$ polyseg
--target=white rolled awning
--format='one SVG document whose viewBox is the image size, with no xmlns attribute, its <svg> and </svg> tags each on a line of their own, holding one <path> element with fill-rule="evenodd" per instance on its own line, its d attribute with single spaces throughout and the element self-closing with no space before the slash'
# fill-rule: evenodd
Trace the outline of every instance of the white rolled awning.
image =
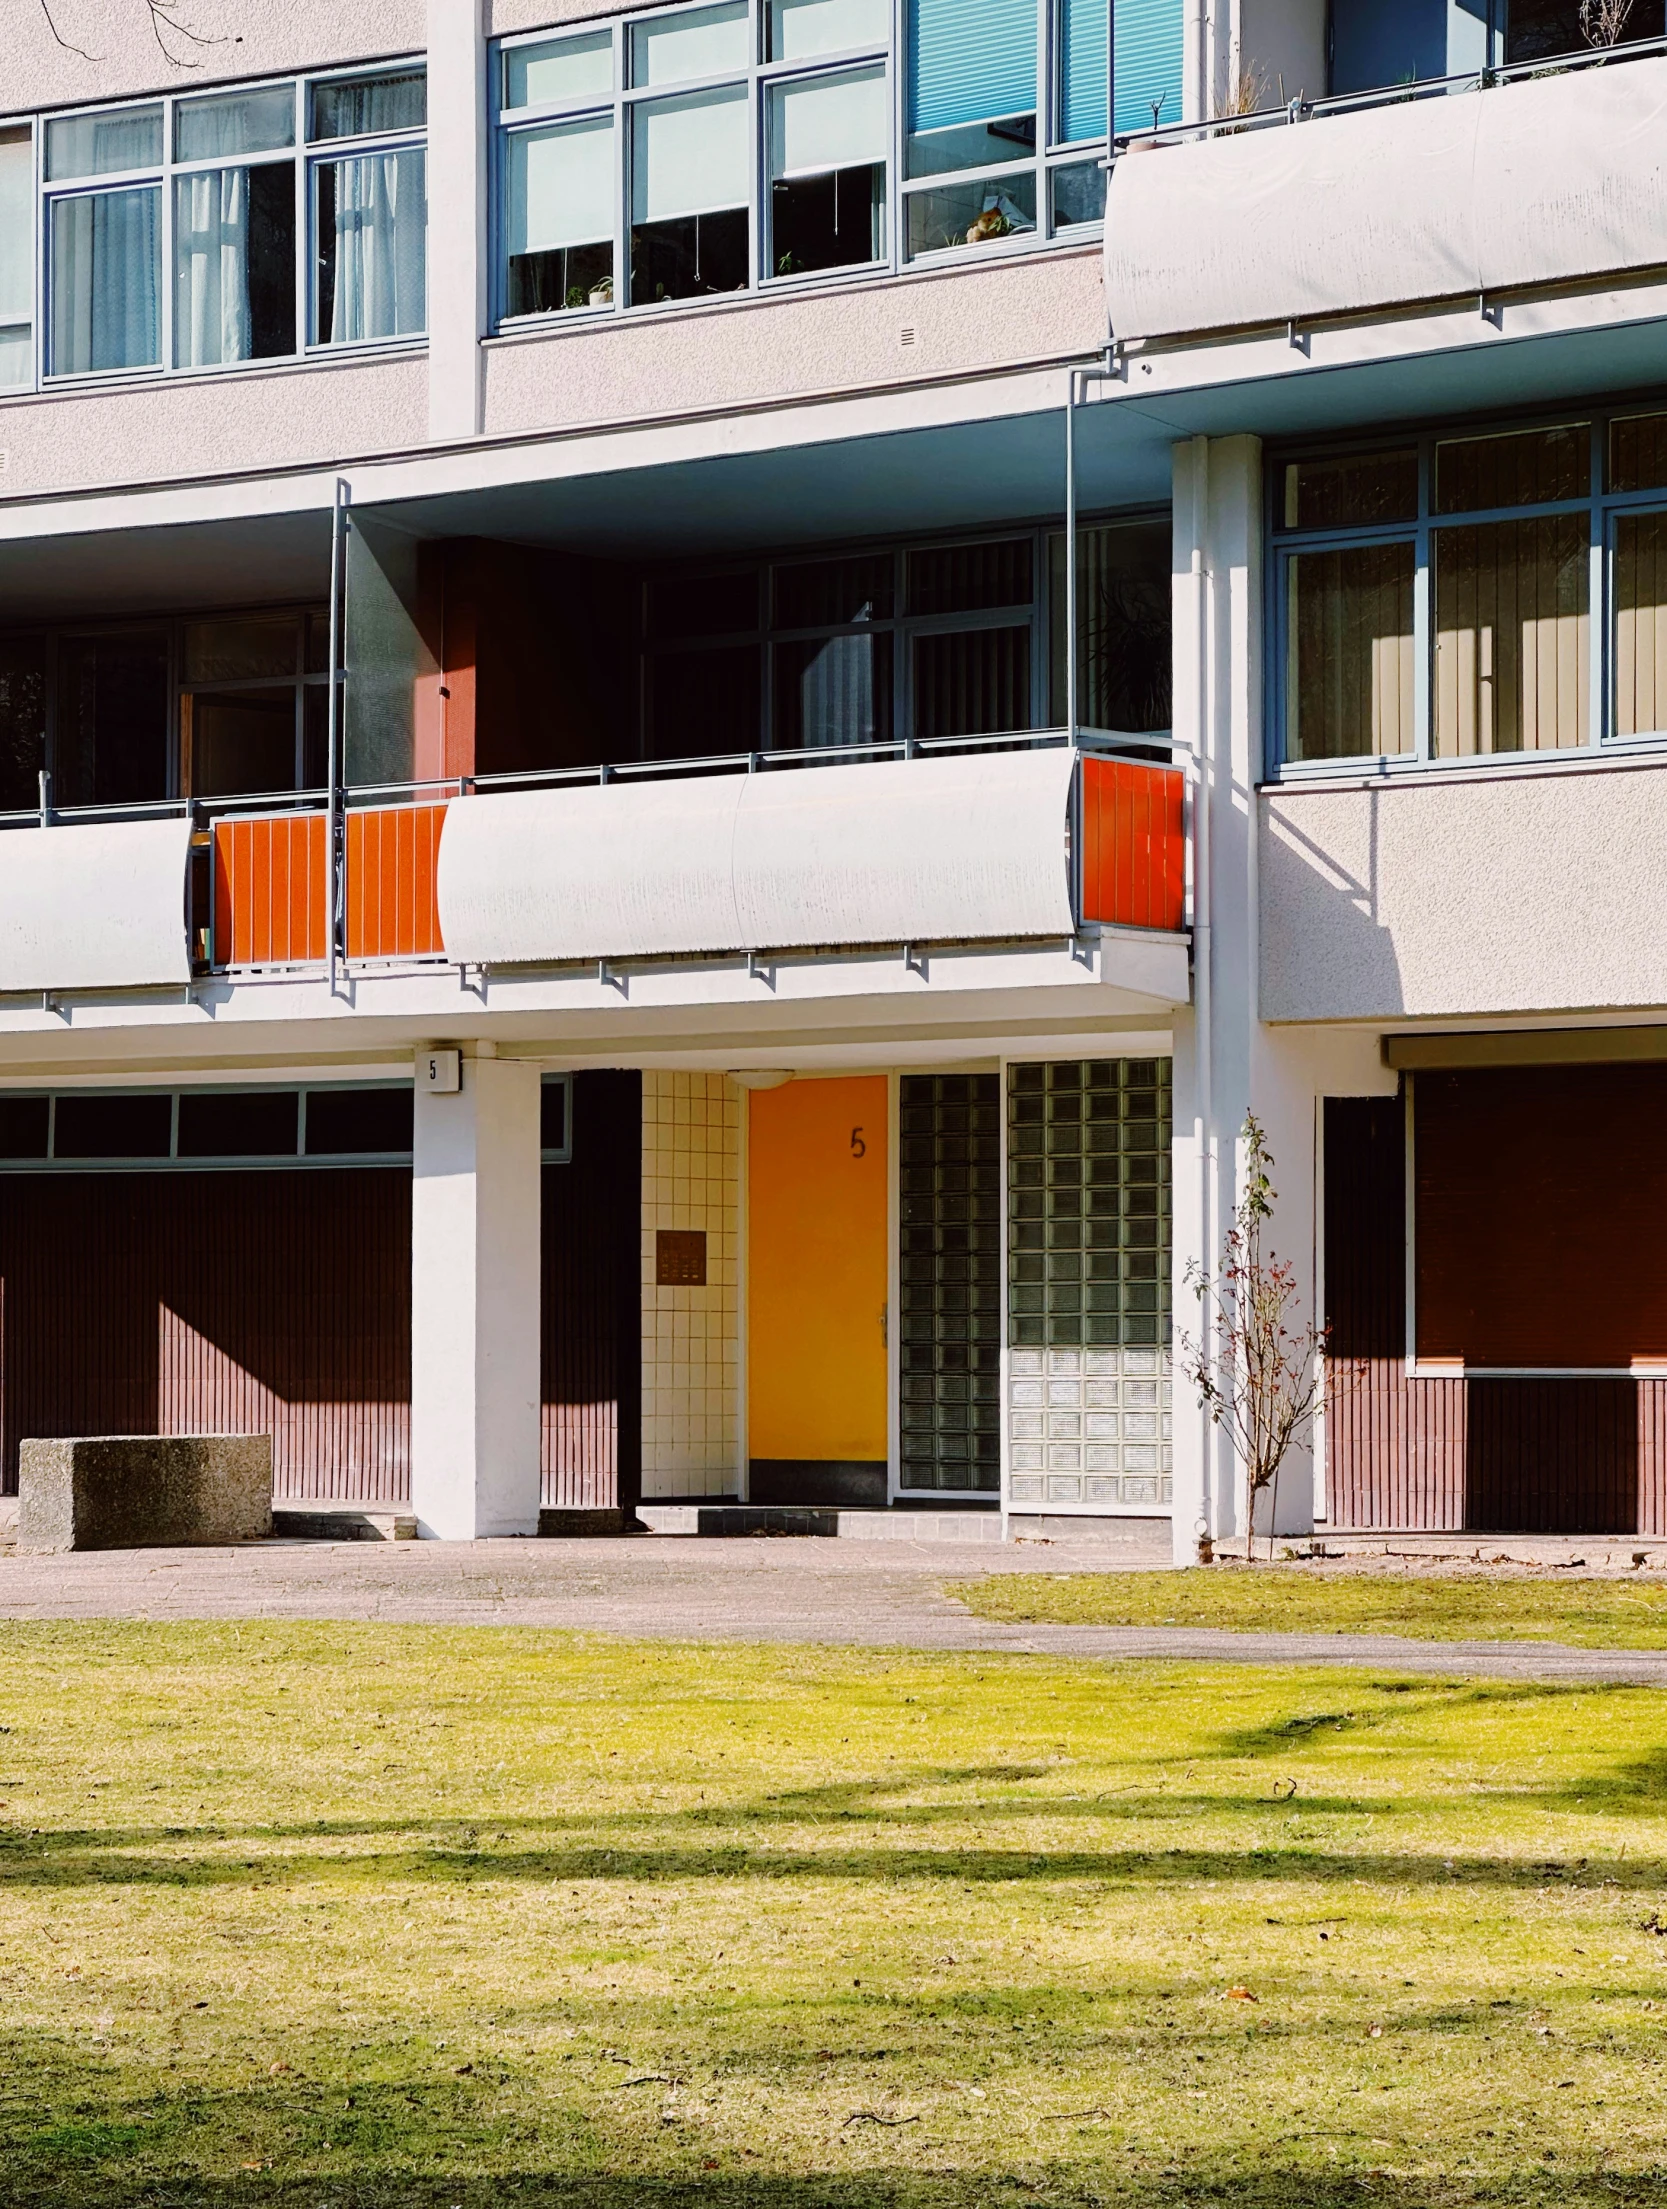
<svg viewBox="0 0 1667 2209">
<path fill-rule="evenodd" d="M 1108 193 L 1105 263 L 1110 327 L 1124 341 L 1292 321 L 1667 265 L 1667 56 L 1441 96 L 1408 100 L 1132 153 L 1116 161 Z"/>
<path fill-rule="evenodd" d="M 451 805 L 439 856 L 438 903 L 447 956 L 464 963 L 503 964 L 918 941 L 997 940 L 1070 934 L 1073 924 L 1066 837 L 1073 754 L 1060 749 L 752 773 L 476 796 Z"/>
<path fill-rule="evenodd" d="M 86 823 L 0 832 L 0 992 L 187 985 L 190 975 L 185 908 L 191 830 L 190 821 L 179 819 L 133 823 Z"/>
</svg>

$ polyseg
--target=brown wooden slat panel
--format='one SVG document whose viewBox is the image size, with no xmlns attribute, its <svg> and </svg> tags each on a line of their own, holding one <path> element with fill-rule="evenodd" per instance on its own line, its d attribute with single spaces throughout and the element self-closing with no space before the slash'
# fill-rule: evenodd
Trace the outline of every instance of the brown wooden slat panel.
<svg viewBox="0 0 1667 2209">
<path fill-rule="evenodd" d="M 1667 1232 L 1667 1064 L 1471 1068 L 1416 1076 L 1417 1316 L 1420 1355 L 1461 1358 L 1472 1367 L 1626 1367 L 1636 1358 L 1667 1358 L 1667 1270 L 1659 1258 Z"/>
<path fill-rule="evenodd" d="M 1340 1529 L 1457 1530 L 1463 1527 L 1467 1400 L 1463 1381 L 1409 1379 L 1405 1370 L 1404 1119 L 1399 1098 L 1327 1099 L 1325 1105 L 1325 1289 L 1331 1353 L 1328 1357 L 1325 1438 L 1330 1523 Z"/>
<path fill-rule="evenodd" d="M 1639 1516 L 1639 1385 L 1628 1378 L 1476 1380 L 1469 1381 L 1466 1529 L 1505 1533 L 1627 1534 L 1637 1531 Z"/>
<path fill-rule="evenodd" d="M 408 1170 L 16 1175 L 0 1180 L 0 1217 L 4 1478 L 15 1489 L 18 1443 L 25 1437 L 86 1433 L 273 1432 L 276 1493 L 401 1501 L 409 1494 L 411 1184 Z"/>
<path fill-rule="evenodd" d="M 1638 1383 L 1638 1532 L 1656 1536 L 1667 1533 L 1667 1381 L 1647 1380 Z"/>
<path fill-rule="evenodd" d="M 542 1501 L 553 1508 L 603 1508 L 640 1501 L 641 1076 L 633 1072 L 578 1074 L 573 1083 L 572 1163 L 542 1169 Z"/>
</svg>

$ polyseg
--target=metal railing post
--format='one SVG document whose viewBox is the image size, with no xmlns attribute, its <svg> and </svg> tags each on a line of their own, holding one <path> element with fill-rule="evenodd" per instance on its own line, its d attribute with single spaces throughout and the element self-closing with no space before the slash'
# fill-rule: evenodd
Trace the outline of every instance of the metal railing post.
<svg viewBox="0 0 1667 2209">
<path fill-rule="evenodd" d="M 341 940 L 341 916 L 345 909 L 343 792 L 343 669 L 346 586 L 345 558 L 351 493 L 345 479 L 337 479 L 333 501 L 328 647 L 330 672 L 327 725 L 327 855 L 326 880 L 329 987 L 333 997 L 337 986 Z"/>
</svg>

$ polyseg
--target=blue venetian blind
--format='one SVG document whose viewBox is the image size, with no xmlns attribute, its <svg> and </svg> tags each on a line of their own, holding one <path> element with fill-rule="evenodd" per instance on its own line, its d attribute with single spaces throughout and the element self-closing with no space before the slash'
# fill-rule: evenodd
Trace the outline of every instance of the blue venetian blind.
<svg viewBox="0 0 1667 2209">
<path fill-rule="evenodd" d="M 1160 100 L 1159 125 L 1182 122 L 1183 0 L 1113 0 L 1115 33 L 1114 72 L 1114 131 L 1118 133 L 1152 129 L 1154 104 Z"/>
<path fill-rule="evenodd" d="M 1035 0 L 910 0 L 910 131 L 924 131 L 1036 111 L 1037 103 L 1037 12 Z"/>
<path fill-rule="evenodd" d="M 1071 143 L 1105 136 L 1106 122 L 1108 42 L 1108 0 L 1063 0 L 1061 51 L 1060 124 L 1062 141 Z"/>
</svg>

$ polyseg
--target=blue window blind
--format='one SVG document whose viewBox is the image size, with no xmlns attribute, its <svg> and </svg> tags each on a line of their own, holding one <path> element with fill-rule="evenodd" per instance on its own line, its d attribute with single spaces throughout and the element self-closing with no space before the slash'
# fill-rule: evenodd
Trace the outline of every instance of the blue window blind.
<svg viewBox="0 0 1667 2209">
<path fill-rule="evenodd" d="M 1036 111 L 1037 103 L 1037 12 L 1034 0 L 911 0 L 909 129 L 920 132 Z"/>
<path fill-rule="evenodd" d="M 1101 137 L 1106 133 L 1108 41 L 1108 0 L 1062 0 L 1060 122 L 1062 141 L 1072 142 Z"/>
<path fill-rule="evenodd" d="M 1183 121 L 1182 98 L 1183 39 L 1182 0 L 1113 0 L 1115 32 L 1114 73 L 1114 132 L 1123 133 L 1152 128 L 1154 103 L 1162 102 L 1157 119 L 1161 125 Z"/>
</svg>

